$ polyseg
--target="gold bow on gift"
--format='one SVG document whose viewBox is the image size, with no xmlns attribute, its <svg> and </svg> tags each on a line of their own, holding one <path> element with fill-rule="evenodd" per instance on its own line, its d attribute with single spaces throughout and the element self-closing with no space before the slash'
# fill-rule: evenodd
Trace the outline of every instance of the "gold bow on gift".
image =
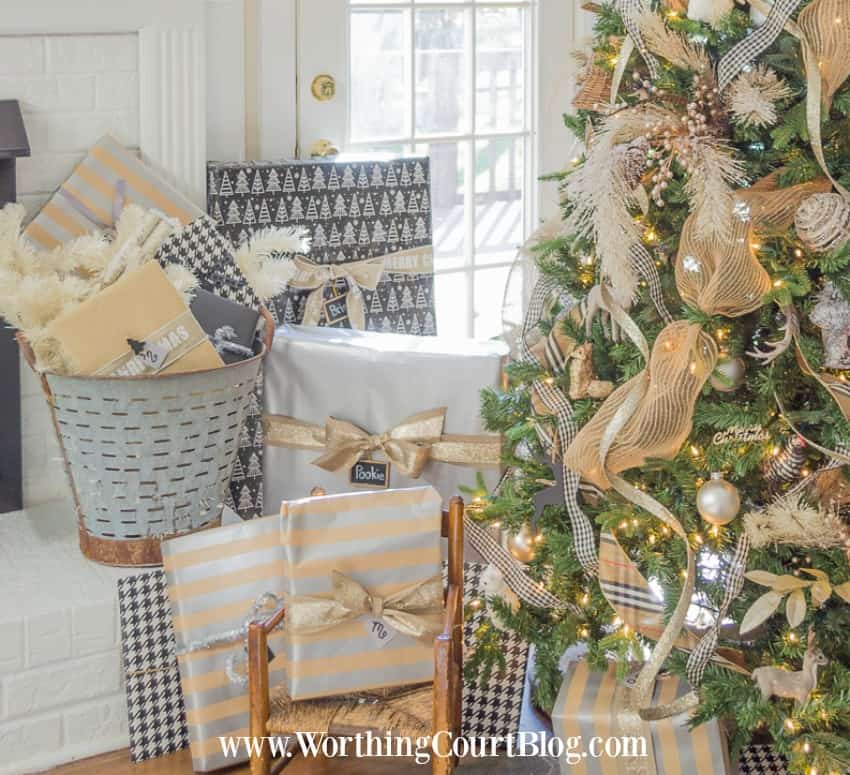
<svg viewBox="0 0 850 775">
<path fill-rule="evenodd" d="M 362 290 L 375 291 L 384 272 L 419 274 L 431 272 L 433 268 L 433 254 L 430 246 L 342 264 L 317 264 L 304 256 L 296 256 L 294 260 L 295 274 L 288 284 L 294 289 L 311 291 L 307 300 L 303 321 L 303 325 L 319 325 L 323 311 L 323 289 L 338 279 L 345 279 L 348 283 L 347 303 L 348 315 L 352 328 L 361 330 L 365 328 L 365 305 Z"/>
<path fill-rule="evenodd" d="M 443 407 L 426 411 L 408 418 L 389 431 L 379 434 L 371 434 L 351 423 L 331 417 L 322 425 L 316 425 L 281 415 L 265 415 L 263 421 L 265 441 L 269 446 L 295 449 L 322 450 L 323 454 L 312 463 L 332 472 L 350 468 L 369 452 L 380 450 L 404 473 L 414 478 L 419 477 L 428 461 L 458 465 L 493 467 L 500 465 L 501 439 L 498 435 L 442 435 L 447 410 Z"/>
<path fill-rule="evenodd" d="M 438 408 L 415 415 L 403 421 L 391 430 L 381 434 L 370 434 L 352 423 L 332 417 L 328 419 L 325 429 L 325 453 L 315 460 L 313 464 L 330 472 L 334 472 L 350 468 L 369 453 L 379 450 L 404 473 L 413 478 L 419 478 L 429 459 L 432 446 L 442 438 L 447 408 Z"/>
<path fill-rule="evenodd" d="M 356 581 L 337 571 L 332 571 L 333 597 L 293 596 L 288 603 L 286 621 L 289 632 L 300 635 L 316 633 L 355 620 L 364 615 L 382 620 L 396 631 L 414 638 L 420 638 L 439 633 L 439 621 L 432 621 L 425 617 L 436 617 L 442 612 L 443 600 L 443 589 L 442 578 L 438 575 L 404 588 L 385 598 L 371 593 Z"/>
</svg>

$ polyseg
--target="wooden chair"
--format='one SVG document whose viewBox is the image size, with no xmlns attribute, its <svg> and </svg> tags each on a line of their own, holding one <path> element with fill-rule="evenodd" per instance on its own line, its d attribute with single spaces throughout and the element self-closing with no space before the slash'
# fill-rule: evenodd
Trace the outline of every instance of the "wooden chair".
<svg viewBox="0 0 850 775">
<path fill-rule="evenodd" d="M 434 645 L 435 675 L 433 690 L 425 689 L 431 700 L 425 695 L 424 712 L 417 714 L 425 725 L 430 722 L 431 733 L 445 732 L 435 740 L 440 755 L 432 755 L 432 771 L 434 775 L 451 775 L 458 762 L 449 755 L 452 740 L 461 734 L 463 647 L 463 589 L 464 501 L 459 497 L 453 497 L 448 510 L 443 512 L 442 535 L 448 539 L 448 579 L 442 632 L 436 637 Z M 251 622 L 249 629 L 250 736 L 258 739 L 269 736 L 292 734 L 296 730 L 280 716 L 280 703 L 274 702 L 269 685 L 269 670 L 267 642 L 269 634 L 285 621 L 285 608 L 281 608 L 265 620 Z M 269 745 L 262 745 L 262 754 L 251 757 L 251 775 L 271 775 L 272 761 Z M 354 706 L 351 720 L 343 713 L 335 719 L 328 733 L 350 735 L 366 729 L 347 722 L 359 720 Z M 290 758 L 284 758 L 275 768 L 275 773 L 283 768 Z M 305 700 L 298 705 L 321 702 Z M 276 705 L 278 713 L 272 711 Z"/>
</svg>

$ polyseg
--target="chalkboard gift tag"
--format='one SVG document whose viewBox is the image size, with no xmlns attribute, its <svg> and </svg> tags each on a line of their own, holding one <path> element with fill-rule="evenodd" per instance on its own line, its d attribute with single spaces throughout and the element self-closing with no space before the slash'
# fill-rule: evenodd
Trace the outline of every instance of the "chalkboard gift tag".
<svg viewBox="0 0 850 775">
<path fill-rule="evenodd" d="M 360 460 L 350 469 L 350 482 L 353 486 L 358 487 L 377 489 L 387 489 L 390 484 L 390 462 L 367 460 Z"/>
</svg>

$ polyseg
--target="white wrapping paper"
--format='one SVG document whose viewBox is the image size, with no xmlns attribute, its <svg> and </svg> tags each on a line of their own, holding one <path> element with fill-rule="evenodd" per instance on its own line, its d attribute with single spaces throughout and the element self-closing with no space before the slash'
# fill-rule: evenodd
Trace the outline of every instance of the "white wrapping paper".
<svg viewBox="0 0 850 775">
<path fill-rule="evenodd" d="M 444 435 L 486 436 L 480 417 L 480 391 L 486 387 L 499 387 L 507 345 L 456 338 L 423 337 L 323 328 L 283 326 L 278 329 L 265 369 L 265 416 L 288 416 L 302 422 L 323 427 L 330 417 L 349 422 L 371 434 L 384 434 L 409 417 L 441 407 L 447 407 Z M 312 464 L 322 451 L 272 446 L 267 443 L 264 472 L 264 501 L 266 513 L 275 512 L 282 501 L 307 497 L 316 486 L 331 494 L 353 491 L 347 470 L 332 473 Z M 458 465 L 429 461 L 418 480 L 405 475 L 391 464 L 389 487 L 398 488 L 432 484 L 446 503 L 463 485 L 474 487 L 478 470 L 484 474 L 490 489 L 499 482 L 499 466 Z M 371 460 L 386 460 L 379 450 L 366 456 Z"/>
</svg>

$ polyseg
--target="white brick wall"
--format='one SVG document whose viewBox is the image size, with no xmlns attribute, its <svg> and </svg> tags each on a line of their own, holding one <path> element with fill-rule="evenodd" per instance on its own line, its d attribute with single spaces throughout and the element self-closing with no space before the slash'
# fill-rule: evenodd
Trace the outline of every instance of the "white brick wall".
<svg viewBox="0 0 850 775">
<path fill-rule="evenodd" d="M 66 179 L 89 147 L 108 131 L 128 146 L 137 148 L 139 141 L 138 39 L 135 34 L 61 36 L 0 36 L 0 99 L 20 99 L 32 150 L 32 157 L 18 160 L 18 196 L 31 215 L 37 211 L 62 181 Z M 67 496 L 68 488 L 61 465 L 59 451 L 39 383 L 22 362 L 23 443 L 24 463 L 24 501 L 27 506 Z M 0 669 L 3 663 L 3 645 L 0 641 Z"/>
<path fill-rule="evenodd" d="M 127 720 L 121 665 L 117 604 L 117 579 L 140 571 L 111 569 L 86 561 L 78 550 L 74 510 L 67 501 L 39 506 L 22 513 L 0 515 L 0 753 L 0 775 L 14 775 L 46 769 L 67 761 L 127 746 Z"/>
</svg>

